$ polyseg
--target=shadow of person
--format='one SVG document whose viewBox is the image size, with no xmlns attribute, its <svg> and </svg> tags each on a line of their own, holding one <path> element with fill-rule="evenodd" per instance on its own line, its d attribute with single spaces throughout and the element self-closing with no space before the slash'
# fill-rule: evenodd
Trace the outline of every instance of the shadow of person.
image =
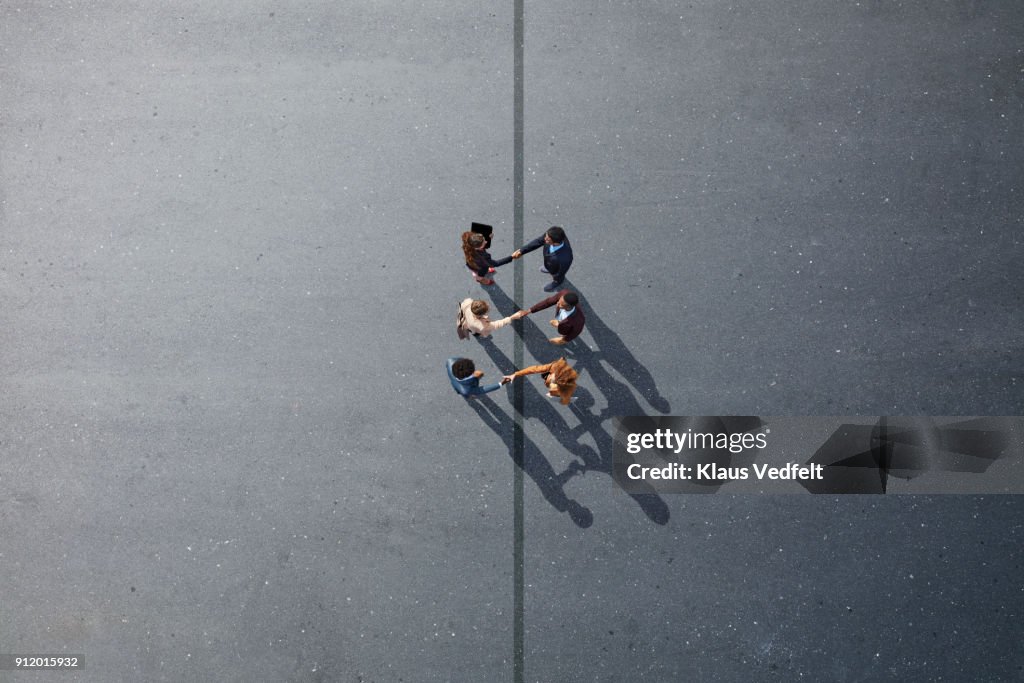
<svg viewBox="0 0 1024 683">
<path fill-rule="evenodd" d="M 627 386 L 615 379 L 601 364 L 596 355 L 585 345 L 581 345 L 576 356 L 576 368 L 605 398 L 607 405 L 604 410 L 596 411 L 596 400 L 583 388 L 578 388 L 579 399 L 570 404 L 569 408 L 581 424 L 571 434 L 575 441 L 584 433 L 590 434 L 597 446 L 598 459 L 592 462 L 584 460 L 578 465 L 571 466 L 574 470 L 584 473 L 591 469 L 613 476 L 613 417 L 625 415 L 643 415 L 643 410 Z M 649 492 L 644 493 L 632 492 L 628 494 L 634 499 L 648 517 L 657 524 L 668 524 L 670 513 L 666 504 L 651 486 L 645 486 Z M 605 427 L 605 422 L 609 425 L 610 433 Z"/>
<path fill-rule="evenodd" d="M 602 384 L 598 385 L 606 395 L 609 405 L 608 411 L 595 415 L 590 409 L 596 403 L 584 387 L 578 387 L 570 408 L 580 421 L 580 427 L 571 428 L 562 413 L 562 405 L 536 389 L 524 392 L 524 414 L 539 421 L 546 426 L 559 443 L 580 461 L 571 463 L 562 475 L 566 481 L 574 475 L 594 471 L 612 475 L 612 437 L 605 429 L 602 423 L 610 420 L 613 415 L 632 415 L 643 414 L 641 409 L 627 388 L 598 367 Z M 658 524 L 666 524 L 670 517 L 668 506 L 651 488 L 649 493 L 628 493 L 642 509 L 647 517 Z M 499 368 L 512 367 L 512 362 L 494 343 L 482 344 L 492 360 Z M 597 450 L 579 441 L 583 433 L 589 433 L 597 446 Z M 607 396 L 608 391 L 622 397 L 616 400 Z M 618 408 L 629 412 L 617 413 Z M 619 389 L 612 388 L 612 383 L 618 385 Z M 531 321 L 527 326 L 537 327 Z M 545 342 L 545 348 L 552 347 Z"/>
<path fill-rule="evenodd" d="M 564 485 L 574 474 L 567 472 L 557 474 L 539 448 L 524 433 L 523 440 L 524 448 L 521 469 L 533 480 L 544 497 L 556 510 L 567 513 L 575 524 L 581 528 L 589 528 L 593 522 L 593 516 L 590 510 L 567 496 L 564 491 Z M 482 395 L 467 401 L 483 422 L 499 436 L 508 449 L 510 457 L 516 462 L 513 444 L 514 423 L 512 418 L 506 413 L 487 395 Z"/>
<path fill-rule="evenodd" d="M 562 287 L 577 292 L 586 317 L 585 329 L 596 342 L 601 357 L 622 375 L 653 408 L 664 414 L 670 413 L 671 408 L 668 400 L 661 395 L 651 374 L 625 345 L 617 334 L 609 328 L 585 296 L 570 280 L 566 279 Z M 582 336 L 564 345 L 554 345 L 547 340 L 557 334 L 553 327 L 547 330 L 548 321 L 554 317 L 553 308 L 532 315 L 524 320 L 531 320 L 535 325 L 523 325 L 523 340 L 528 351 L 537 359 L 554 359 L 562 355 L 571 358 L 594 351 L 583 340 Z M 507 316 L 519 310 L 514 301 L 496 284 L 489 288 L 492 300 L 502 316 Z M 524 307 L 528 308 L 532 303 L 524 302 Z M 537 323 L 535 318 L 543 321 Z"/>
<path fill-rule="evenodd" d="M 535 418 L 547 427 L 550 433 L 574 456 L 586 461 L 594 461 L 599 457 L 589 445 L 579 443 L 572 435 L 569 425 L 559 411 L 560 403 L 543 395 L 535 390 L 524 391 L 524 413 L 528 419 Z M 481 339 L 481 345 L 498 368 L 507 368 L 507 374 L 511 374 L 515 369 L 512 360 L 490 340 Z M 532 390 L 532 385 L 528 385 Z"/>
<path fill-rule="evenodd" d="M 522 337 L 527 350 L 536 358 L 545 358 L 554 353 L 556 359 L 560 354 L 559 347 L 550 343 L 544 333 L 537 325 L 531 326 L 524 326 L 522 328 Z M 488 288 L 493 303 L 501 317 L 506 317 L 519 311 L 520 308 L 499 286 L 495 285 Z M 552 327 L 551 336 L 555 336 L 556 333 Z M 544 315 L 539 313 L 532 315 L 539 316 Z M 525 322 L 526 318 L 521 321 Z"/>
<path fill-rule="evenodd" d="M 631 384 L 650 405 L 663 414 L 669 413 L 671 409 L 668 400 L 661 395 L 651 373 L 637 359 L 614 331 L 606 325 L 598 313 L 597 308 L 592 306 L 584 294 L 567 279 L 564 284 L 564 288 L 571 289 L 577 293 L 584 308 L 586 319 L 586 328 L 597 345 L 603 359 Z M 571 354 L 575 355 L 586 344 L 578 344 L 576 339 L 563 347 Z"/>
<path fill-rule="evenodd" d="M 495 284 L 486 288 L 486 290 L 495 306 L 503 317 L 510 315 L 519 309 L 497 282 Z"/>
<path fill-rule="evenodd" d="M 641 415 L 637 416 L 616 416 L 613 420 L 613 445 L 621 459 L 614 459 L 612 476 L 621 488 L 631 492 L 638 481 L 628 477 L 627 468 L 631 463 L 660 467 L 671 464 L 683 465 L 696 475 L 685 479 L 661 480 L 657 490 L 663 493 L 715 493 L 727 484 L 727 480 L 716 478 L 714 470 L 724 471 L 736 465 L 735 460 L 742 449 L 736 450 L 737 438 L 764 426 L 764 422 L 756 416 L 690 416 L 686 417 Z M 661 445 L 648 449 L 640 457 L 628 456 L 628 434 L 653 434 L 661 430 L 687 435 L 692 439 L 684 445 Z M 710 465 L 712 472 L 706 472 Z"/>
</svg>

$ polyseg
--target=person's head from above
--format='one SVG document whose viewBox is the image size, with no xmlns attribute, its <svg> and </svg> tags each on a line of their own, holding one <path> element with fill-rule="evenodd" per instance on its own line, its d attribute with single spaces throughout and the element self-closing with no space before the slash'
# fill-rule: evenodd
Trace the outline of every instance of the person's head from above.
<svg viewBox="0 0 1024 683">
<path fill-rule="evenodd" d="M 552 226 L 546 231 L 544 239 L 545 244 L 552 245 L 559 245 L 563 243 L 565 239 L 565 233 L 564 229 L 558 226 Z"/>
<path fill-rule="evenodd" d="M 577 376 L 576 371 L 570 368 L 563 357 L 553 364 L 551 370 L 545 379 L 551 396 L 560 396 L 562 391 L 568 391 L 575 387 Z"/>
<path fill-rule="evenodd" d="M 452 369 L 453 375 L 458 379 L 466 379 L 475 373 L 475 367 L 473 361 L 467 358 L 459 358 L 453 362 Z"/>
<path fill-rule="evenodd" d="M 557 308 L 563 310 L 569 310 L 574 308 L 577 304 L 579 300 L 578 295 L 574 292 L 568 291 L 560 297 L 557 303 Z"/>
<path fill-rule="evenodd" d="M 484 237 L 479 234 L 467 231 L 462 234 L 462 246 L 464 253 L 464 258 L 466 263 L 470 268 L 474 267 L 476 252 L 484 250 L 486 242 Z"/>
<path fill-rule="evenodd" d="M 479 316 L 483 316 L 487 314 L 489 310 L 489 305 L 486 301 L 480 300 L 474 300 L 470 306 L 470 310 L 474 315 Z"/>
</svg>

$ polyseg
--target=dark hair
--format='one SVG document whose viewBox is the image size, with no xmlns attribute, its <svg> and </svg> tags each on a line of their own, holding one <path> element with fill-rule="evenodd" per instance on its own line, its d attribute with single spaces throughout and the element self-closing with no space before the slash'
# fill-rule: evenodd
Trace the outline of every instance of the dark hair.
<svg viewBox="0 0 1024 683">
<path fill-rule="evenodd" d="M 579 298 L 576 293 L 571 291 L 567 291 L 563 296 L 564 302 L 570 306 L 575 306 L 578 304 Z"/>
<path fill-rule="evenodd" d="M 546 235 L 555 243 L 560 243 L 564 242 L 565 238 L 565 233 L 564 229 L 558 226 L 553 226 L 546 231 Z"/>
<path fill-rule="evenodd" d="M 468 231 L 462 233 L 462 245 L 464 253 L 465 263 L 471 268 L 475 268 L 476 251 L 479 247 L 484 245 L 486 241 L 482 235 Z"/>
<path fill-rule="evenodd" d="M 475 366 L 472 360 L 465 358 L 460 358 L 453 362 L 452 369 L 453 375 L 458 379 L 464 379 L 475 373 Z"/>
</svg>

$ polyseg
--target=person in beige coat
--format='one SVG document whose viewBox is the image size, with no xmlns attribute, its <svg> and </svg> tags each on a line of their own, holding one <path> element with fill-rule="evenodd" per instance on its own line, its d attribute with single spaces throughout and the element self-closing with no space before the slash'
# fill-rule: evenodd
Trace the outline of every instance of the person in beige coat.
<svg viewBox="0 0 1024 683">
<path fill-rule="evenodd" d="M 460 303 L 460 329 L 479 337 L 489 337 L 492 332 L 506 326 L 512 322 L 526 315 L 529 311 L 521 311 L 497 321 L 491 321 L 488 316 L 489 305 L 486 301 L 467 298 Z"/>
</svg>

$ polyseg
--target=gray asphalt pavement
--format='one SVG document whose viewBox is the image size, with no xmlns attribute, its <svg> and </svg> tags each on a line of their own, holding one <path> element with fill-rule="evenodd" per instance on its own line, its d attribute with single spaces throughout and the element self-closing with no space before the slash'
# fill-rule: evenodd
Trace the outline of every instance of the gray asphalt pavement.
<svg viewBox="0 0 1024 683">
<path fill-rule="evenodd" d="M 447 356 L 470 355 L 491 380 L 512 369 L 514 331 L 460 343 L 453 328 L 457 301 L 480 295 L 505 314 L 545 297 L 538 253 L 524 257 L 525 301 L 515 301 L 511 265 L 484 291 L 461 265 L 458 236 L 474 220 L 495 224 L 494 256 L 513 251 L 513 4 L 224 0 L 129 4 L 105 0 L 84 4 L 6 3 L 0 18 L 0 653 L 81 653 L 81 672 L 0 672 L 0 681 L 532 681 L 1021 681 L 1023 501 L 1020 496 L 626 496 L 609 479 L 615 415 L 1020 415 L 1024 410 L 1022 235 L 1024 11 L 1016 2 L 711 3 L 673 2 L 525 5 L 525 238 L 563 224 L 577 256 L 568 281 L 582 295 L 589 327 L 565 356 L 582 371 L 577 401 L 565 408 L 544 398 L 537 378 L 525 378 L 523 498 L 513 495 L 515 411 L 508 388 L 471 403 L 454 395 L 443 373 Z M 544 314 L 523 323 L 527 363 L 554 360 Z M 522 552 L 514 550 L 516 505 L 524 516 Z M 512 649 L 517 625 L 524 630 L 522 655 Z"/>
</svg>

